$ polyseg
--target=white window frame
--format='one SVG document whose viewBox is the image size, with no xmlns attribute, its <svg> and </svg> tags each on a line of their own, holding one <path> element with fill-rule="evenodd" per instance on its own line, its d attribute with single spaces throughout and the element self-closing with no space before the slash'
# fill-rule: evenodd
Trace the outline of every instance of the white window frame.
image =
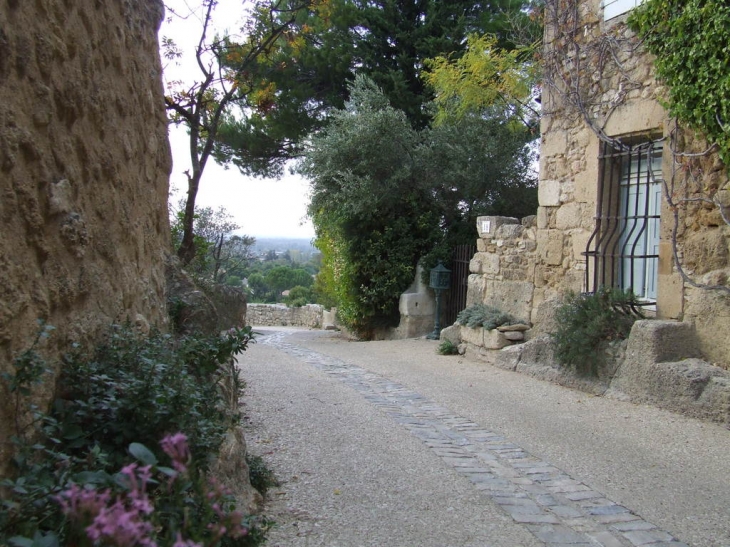
<svg viewBox="0 0 730 547">
<path fill-rule="evenodd" d="M 603 0 L 604 20 L 612 19 L 627 12 L 636 7 L 644 1 L 642 0 Z"/>
</svg>

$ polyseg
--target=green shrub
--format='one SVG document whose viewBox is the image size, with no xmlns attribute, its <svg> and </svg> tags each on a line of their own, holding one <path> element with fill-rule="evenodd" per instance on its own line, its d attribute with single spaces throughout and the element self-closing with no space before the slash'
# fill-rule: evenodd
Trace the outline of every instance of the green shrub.
<svg viewBox="0 0 730 547">
<path fill-rule="evenodd" d="M 279 483 L 274 474 L 266 465 L 263 459 L 259 456 L 247 454 L 246 461 L 249 467 L 249 473 L 251 485 L 262 495 L 266 495 L 267 491 L 272 487 L 279 486 Z"/>
<path fill-rule="evenodd" d="M 313 301 L 313 289 L 299 285 L 290 289 L 288 295 L 285 299 L 285 303 L 290 307 L 301 307 Z"/>
<path fill-rule="evenodd" d="M 457 316 L 456 322 L 462 325 L 474 328 L 482 327 L 487 330 L 493 329 L 499 326 L 515 324 L 522 322 L 516 318 L 498 309 L 484 304 L 475 304 L 461 311 Z"/>
<path fill-rule="evenodd" d="M 599 370 L 605 363 L 605 348 L 610 342 L 627 338 L 633 324 L 641 315 L 634 311 L 637 300 L 631 292 L 618 289 L 603 288 L 590 295 L 568 293 L 556 313 L 558 328 L 552 335 L 555 342 L 555 356 L 561 364 L 585 375 L 597 375 Z"/>
<path fill-rule="evenodd" d="M 458 347 L 449 340 L 445 340 L 437 347 L 437 352 L 442 355 L 457 355 L 459 352 Z"/>
<path fill-rule="evenodd" d="M 182 522 L 196 526 L 195 537 L 207 538 L 205 545 L 255 545 L 254 539 L 263 533 L 250 518 L 243 524 L 252 531 L 244 537 L 213 541 L 207 526 L 224 517 L 211 514 L 207 470 L 223 439 L 226 429 L 239 419 L 238 403 L 243 387 L 234 364 L 234 356 L 245 350 L 252 337 L 250 329 L 232 329 L 222 336 L 176 338 L 158 333 L 144 339 L 130 328 L 116 326 L 92 355 L 86 357 L 77 352 L 66 358 L 58 382 L 58 396 L 48 414 L 32 406 L 28 397 L 32 386 L 40 382 L 47 367 L 35 350 L 35 345 L 15 359 L 15 374 L 2 377 L 33 420 L 25 427 L 16 424 L 12 478 L 5 478 L 0 485 L 6 490 L 0 506 L 0 545 L 92 545 L 64 514 L 58 496 L 76 484 L 78 493 L 95 489 L 119 500 L 129 492 L 129 482 L 120 477 L 119 468 L 126 469 L 135 458 L 148 465 L 168 458 L 159 440 L 178 434 L 185 436 L 187 479 L 176 485 L 185 492 L 168 488 L 160 477 L 145 479 L 156 511 L 155 538 L 160 546 L 172 545 L 176 539 L 170 530 L 180 529 Z M 217 489 L 215 494 L 228 514 L 232 511 L 232 497 Z M 170 477 L 171 468 L 159 467 L 157 471 Z M 142 450 L 135 446 L 155 447 Z"/>
</svg>

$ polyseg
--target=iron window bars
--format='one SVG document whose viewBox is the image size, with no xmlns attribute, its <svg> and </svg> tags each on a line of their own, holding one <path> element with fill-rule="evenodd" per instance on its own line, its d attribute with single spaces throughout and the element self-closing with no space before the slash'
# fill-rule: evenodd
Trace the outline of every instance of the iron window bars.
<svg viewBox="0 0 730 547">
<path fill-rule="evenodd" d="M 658 267 L 659 226 L 662 185 L 662 141 L 654 141 L 631 145 L 614 146 L 610 143 L 602 143 L 600 156 L 595 228 L 589 239 L 584 255 L 586 259 L 585 290 L 591 293 L 602 287 L 612 287 L 631 290 L 643 305 L 655 304 Z"/>
</svg>

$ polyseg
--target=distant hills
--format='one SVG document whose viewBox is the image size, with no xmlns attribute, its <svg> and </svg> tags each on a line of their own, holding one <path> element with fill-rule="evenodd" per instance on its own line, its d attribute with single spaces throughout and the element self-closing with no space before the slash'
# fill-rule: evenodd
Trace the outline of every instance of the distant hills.
<svg viewBox="0 0 730 547">
<path fill-rule="evenodd" d="M 256 237 L 256 242 L 253 247 L 257 254 L 268 251 L 273 250 L 278 253 L 282 253 L 288 251 L 296 250 L 300 251 L 306 255 L 310 255 L 318 250 L 311 244 L 311 239 L 295 238 L 284 238 Z"/>
</svg>

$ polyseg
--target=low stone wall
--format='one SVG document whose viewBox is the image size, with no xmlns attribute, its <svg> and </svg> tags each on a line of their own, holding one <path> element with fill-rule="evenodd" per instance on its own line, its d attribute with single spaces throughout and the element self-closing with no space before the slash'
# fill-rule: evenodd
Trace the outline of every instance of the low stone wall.
<svg viewBox="0 0 730 547">
<path fill-rule="evenodd" d="M 495 366 L 597 395 L 603 395 L 642 404 L 648 404 L 693 417 L 730 425 L 730 372 L 702 360 L 696 329 L 690 324 L 685 322 L 658 320 L 639 320 L 634 325 L 627 341 L 613 342 L 606 350 L 606 366 L 600 369 L 597 377 L 579 375 L 569 368 L 560 365 L 555 357 L 553 341 L 549 336 L 542 335 L 523 343 L 512 344 L 496 330 L 473 329 L 457 325 L 442 330 L 441 338 L 459 346 L 460 352 L 473 359 L 487 361 Z"/>
<path fill-rule="evenodd" d="M 324 309 L 321 305 L 313 304 L 309 304 L 305 306 L 291 308 L 281 304 L 248 304 L 247 311 L 246 324 L 254 326 L 292 326 L 310 328 L 323 328 L 323 319 Z"/>
</svg>

